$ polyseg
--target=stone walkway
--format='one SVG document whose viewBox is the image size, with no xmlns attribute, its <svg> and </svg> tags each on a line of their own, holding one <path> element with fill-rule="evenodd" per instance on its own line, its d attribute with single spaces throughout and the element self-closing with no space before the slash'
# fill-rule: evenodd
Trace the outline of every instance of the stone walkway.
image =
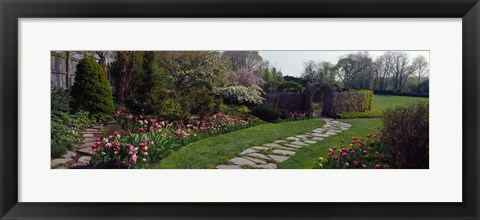
<svg viewBox="0 0 480 220">
<path fill-rule="evenodd" d="M 84 165 L 89 163 L 91 159 L 92 151 L 91 146 L 96 139 L 101 138 L 109 123 L 105 124 L 96 124 L 91 127 L 84 130 L 84 131 L 80 132 L 82 136 L 82 141 L 76 143 L 74 149 L 71 151 L 69 151 L 64 155 L 59 158 L 55 158 L 51 160 L 51 169 L 67 169 L 71 166 Z"/>
<path fill-rule="evenodd" d="M 352 125 L 329 118 L 325 119 L 326 124 L 321 128 L 317 128 L 310 133 L 289 137 L 283 140 L 279 140 L 259 146 L 254 146 L 245 150 L 235 157 L 229 160 L 227 164 L 217 165 L 217 169 L 253 169 L 257 168 L 262 169 L 276 169 L 278 164 L 284 162 L 291 156 L 295 155 L 295 153 L 303 148 L 316 143 L 330 136 L 332 136 L 347 130 L 352 126 Z"/>
</svg>

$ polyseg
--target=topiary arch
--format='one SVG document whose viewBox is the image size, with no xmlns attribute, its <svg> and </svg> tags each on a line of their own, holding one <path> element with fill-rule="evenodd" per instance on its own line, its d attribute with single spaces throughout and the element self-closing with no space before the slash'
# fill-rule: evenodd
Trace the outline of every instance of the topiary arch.
<svg viewBox="0 0 480 220">
<path fill-rule="evenodd" d="M 324 98 L 323 103 L 322 116 L 330 117 L 334 117 L 333 107 L 334 89 L 328 84 L 321 82 L 314 82 L 316 83 L 312 83 L 308 84 L 305 90 L 304 95 L 305 100 L 304 101 L 305 105 L 305 109 L 308 111 L 312 111 L 312 100 L 314 95 L 318 90 L 322 93 Z"/>
</svg>

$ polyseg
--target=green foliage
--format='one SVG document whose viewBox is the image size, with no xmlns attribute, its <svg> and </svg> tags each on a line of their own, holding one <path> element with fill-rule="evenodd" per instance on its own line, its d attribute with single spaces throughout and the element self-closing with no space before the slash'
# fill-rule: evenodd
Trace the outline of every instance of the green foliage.
<svg viewBox="0 0 480 220">
<path fill-rule="evenodd" d="M 65 112 L 60 111 L 56 110 L 52 110 L 51 115 L 51 157 L 58 157 L 66 153 L 66 151 L 73 148 L 75 142 L 79 141 L 80 135 L 78 131 L 87 127 L 94 122 L 90 117 L 88 113 L 84 111 L 80 111 L 72 115 Z"/>
<path fill-rule="evenodd" d="M 75 110 L 84 110 L 94 114 L 99 113 L 112 115 L 114 111 L 114 106 L 112 92 L 109 83 L 106 78 L 106 75 L 103 69 L 95 60 L 88 58 L 83 58 L 77 66 L 77 70 L 75 78 L 75 82 L 72 88 L 71 94 L 73 99 L 72 105 Z"/>
<path fill-rule="evenodd" d="M 384 124 L 384 128 L 383 130 L 385 143 L 386 143 L 401 152 L 411 166 L 411 168 L 428 168 L 429 164 L 429 106 L 428 102 L 418 102 L 416 103 L 389 109 L 386 110 L 382 118 Z"/>
<path fill-rule="evenodd" d="M 62 90 L 52 86 L 51 89 L 51 110 L 55 110 L 60 111 L 67 112 L 71 111 L 69 106 L 71 101 L 72 101 L 72 97 L 70 96 L 70 92 L 67 90 Z"/>
<path fill-rule="evenodd" d="M 156 86 L 152 91 L 147 94 L 147 98 L 146 105 L 150 106 L 153 114 L 155 115 L 172 119 L 177 119 L 181 118 L 182 114 L 182 108 L 179 102 L 175 99 L 170 98 L 168 90 L 160 86 Z"/>
<path fill-rule="evenodd" d="M 260 104 L 262 103 L 264 99 L 262 96 L 263 92 L 261 88 L 257 86 L 251 86 L 247 87 L 238 85 L 240 86 L 232 86 L 224 88 L 214 88 L 213 93 L 218 96 L 222 97 L 225 100 L 232 103 L 243 104 Z"/>
<path fill-rule="evenodd" d="M 215 107 L 214 97 L 210 93 L 204 89 L 199 89 L 194 91 L 186 92 L 175 92 L 179 95 L 175 95 L 172 97 L 179 97 L 177 98 L 179 101 L 184 115 L 184 119 L 188 119 L 192 115 L 197 115 L 202 118 L 209 113 L 212 113 Z"/>
<path fill-rule="evenodd" d="M 285 81 L 278 84 L 277 91 L 280 93 L 303 93 L 304 89 L 304 88 L 301 84 L 294 81 Z"/>
<path fill-rule="evenodd" d="M 234 105 L 220 104 L 219 109 L 219 111 L 223 113 L 228 115 L 241 116 L 251 113 L 250 109 L 247 106 L 243 105 L 240 106 Z"/>
<path fill-rule="evenodd" d="M 344 92 L 339 94 L 334 97 L 333 108 L 334 106 L 334 112 L 338 113 L 353 112 L 363 112 L 372 110 L 373 91 L 369 90 L 349 90 L 351 91 Z"/>
<path fill-rule="evenodd" d="M 279 110 L 276 106 L 273 105 L 268 103 L 263 103 L 265 104 L 259 105 L 257 106 L 252 109 L 252 114 L 261 119 L 262 120 L 269 122 L 274 122 L 279 119 L 281 114 Z"/>
<path fill-rule="evenodd" d="M 125 100 L 125 105 L 132 110 L 138 113 L 153 113 L 151 107 L 147 102 L 148 96 L 145 95 L 149 93 L 155 88 L 157 82 L 155 77 L 159 74 L 159 70 L 156 64 L 155 52 L 151 51 L 147 51 L 140 54 L 136 60 L 135 68 L 133 74 L 132 80 L 130 82 L 129 88 L 130 90 L 128 95 Z"/>
</svg>

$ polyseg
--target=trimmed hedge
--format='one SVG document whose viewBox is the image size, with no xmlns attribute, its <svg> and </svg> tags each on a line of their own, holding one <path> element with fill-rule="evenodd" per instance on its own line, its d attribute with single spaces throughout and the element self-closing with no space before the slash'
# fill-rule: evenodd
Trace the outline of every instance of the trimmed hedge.
<svg viewBox="0 0 480 220">
<path fill-rule="evenodd" d="M 373 92 L 370 90 L 350 90 L 350 91 L 339 93 L 334 94 L 333 106 L 333 110 L 335 113 L 356 112 L 366 112 L 371 110 L 372 103 L 373 97 Z"/>
</svg>

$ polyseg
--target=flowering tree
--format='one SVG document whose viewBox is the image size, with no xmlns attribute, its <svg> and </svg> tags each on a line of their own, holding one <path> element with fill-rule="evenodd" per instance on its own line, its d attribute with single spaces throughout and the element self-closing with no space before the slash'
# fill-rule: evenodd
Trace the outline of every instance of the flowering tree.
<svg viewBox="0 0 480 220">
<path fill-rule="evenodd" d="M 256 104 L 260 104 L 263 102 L 264 98 L 262 98 L 263 91 L 260 87 L 255 85 L 253 86 L 246 87 L 246 86 L 239 85 L 237 86 L 232 86 L 224 88 L 214 88 L 214 94 L 220 96 L 225 99 L 228 100 L 236 102 L 241 104 L 246 103 Z"/>
<path fill-rule="evenodd" d="M 236 72 L 235 77 L 236 75 L 236 80 L 240 85 L 248 87 L 249 86 L 261 86 L 266 83 L 265 82 L 263 79 L 255 75 L 254 74 L 254 73 L 245 68 L 241 68 L 240 70 Z"/>
</svg>

